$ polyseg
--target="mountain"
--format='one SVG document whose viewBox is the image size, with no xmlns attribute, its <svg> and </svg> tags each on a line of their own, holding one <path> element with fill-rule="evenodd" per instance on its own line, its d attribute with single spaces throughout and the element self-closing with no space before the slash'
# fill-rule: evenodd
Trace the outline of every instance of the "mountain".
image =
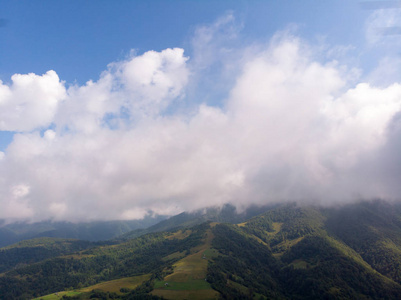
<svg viewBox="0 0 401 300">
<path fill-rule="evenodd" d="M 69 239 L 49 238 L 37 238 L 35 239 L 22 241 L 16 244 L 2 248 L 0 251 L 0 273 L 4 272 L 11 269 L 19 268 L 54 257 L 70 254 L 98 246 L 100 244 L 87 241 Z"/>
<path fill-rule="evenodd" d="M 0 249 L 0 299 L 7 299 L 97 299 L 301 299 L 401 299 L 400 265 L 401 261 L 401 206 L 380 201 L 355 203 L 335 208 L 327 208 L 289 204 L 272 207 L 260 214 L 245 220 L 237 216 L 236 224 L 208 221 L 195 225 L 184 214 L 158 225 L 162 229 L 173 225 L 176 229 L 149 233 L 130 239 L 121 239 L 98 243 L 47 238 L 28 241 Z M 207 219 L 205 211 L 199 215 L 200 219 Z"/>
<path fill-rule="evenodd" d="M 241 222 L 260 213 L 270 208 L 270 206 L 262 207 L 251 207 L 242 212 L 238 213 L 235 207 L 231 205 L 226 205 L 221 208 L 213 207 L 192 212 L 184 212 L 178 215 L 168 218 L 165 216 L 148 216 L 141 220 L 113 221 L 101 221 L 74 223 L 68 222 L 58 222 L 46 221 L 34 223 L 16 223 L 0 226 L 0 248 L 24 240 L 42 237 L 50 237 L 68 239 L 76 239 L 92 241 L 102 241 L 114 238 L 120 240 L 135 238 L 147 233 L 158 232 L 200 224 L 208 220 L 233 223 Z"/>
<path fill-rule="evenodd" d="M 185 212 L 171 217 L 145 229 L 139 229 L 128 232 L 116 238 L 118 240 L 123 240 L 135 238 L 148 233 L 160 232 L 189 227 L 201 224 L 207 221 L 230 223 L 240 223 L 274 207 L 273 205 L 265 206 L 252 206 L 241 212 L 237 211 L 236 207 L 230 204 L 227 204 L 221 207 L 211 207 L 190 212 Z"/>
<path fill-rule="evenodd" d="M 33 223 L 13 223 L 0 227 L 0 247 L 2 247 L 13 244 L 19 241 L 41 237 L 49 237 L 69 239 L 77 239 L 93 241 L 107 240 L 121 235 L 136 229 L 146 228 L 160 222 L 166 218 L 166 216 L 160 216 L 152 217 L 148 216 L 141 220 L 113 221 L 101 221 L 77 223 L 65 222 L 54 222 L 48 221 Z"/>
</svg>

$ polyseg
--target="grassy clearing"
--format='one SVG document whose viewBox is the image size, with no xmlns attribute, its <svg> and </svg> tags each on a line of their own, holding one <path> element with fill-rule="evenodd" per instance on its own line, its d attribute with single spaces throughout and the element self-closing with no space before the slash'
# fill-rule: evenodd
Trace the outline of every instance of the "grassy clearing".
<svg viewBox="0 0 401 300">
<path fill-rule="evenodd" d="M 218 255 L 218 251 L 211 248 L 211 242 L 214 236 L 210 230 L 207 233 L 203 244 L 191 249 L 191 254 L 178 261 L 173 265 L 174 271 L 173 273 L 165 277 L 163 281 L 157 281 L 152 294 L 169 299 L 217 299 L 219 294 L 211 288 L 210 284 L 205 281 L 207 270 L 208 260 Z M 164 285 L 167 281 L 168 285 Z"/>
<path fill-rule="evenodd" d="M 294 260 L 290 265 L 294 266 L 295 269 L 307 269 L 309 265 L 307 262 L 299 259 L 298 260 Z"/>
<path fill-rule="evenodd" d="M 254 235 L 249 235 L 256 240 L 261 244 L 266 245 L 264 246 L 269 246 L 267 243 L 258 237 Z"/>
<path fill-rule="evenodd" d="M 397 254 L 401 254 L 401 251 L 393 241 L 389 239 L 385 239 L 379 242 L 378 242 L 381 246 L 386 248 L 393 252 L 395 252 Z"/>
<path fill-rule="evenodd" d="M 107 292 L 114 292 L 120 294 L 120 289 L 124 287 L 125 288 L 133 289 L 140 285 L 143 282 L 149 279 L 151 275 L 147 274 L 139 276 L 132 277 L 128 277 L 101 283 L 73 291 L 65 291 L 54 293 L 34 299 L 35 300 L 52 300 L 61 299 L 63 295 L 72 296 L 76 296 L 86 292 L 89 292 L 95 289 L 98 289 Z"/>
<path fill-rule="evenodd" d="M 272 227 L 273 225 L 273 230 L 275 231 L 271 232 L 266 232 L 271 235 L 275 235 L 279 232 L 281 231 L 282 225 L 285 223 L 277 222 L 273 222 Z"/>
<path fill-rule="evenodd" d="M 173 265 L 174 269 L 173 274 L 166 276 L 165 281 L 170 282 L 183 282 L 194 279 L 203 279 L 206 277 L 207 267 L 207 259 L 202 259 L 204 250 L 190 255 L 184 258 Z"/>
<path fill-rule="evenodd" d="M 167 261 L 172 259 L 183 258 L 185 255 L 185 251 L 181 251 L 183 252 L 176 252 L 162 258 L 163 261 Z"/>
<path fill-rule="evenodd" d="M 279 222 L 273 222 L 273 229 L 274 229 L 276 233 L 280 231 L 282 227 L 282 225 L 285 223 Z"/>
<path fill-rule="evenodd" d="M 155 289 L 172 290 L 206 290 L 211 289 L 210 284 L 203 279 L 197 280 L 191 280 L 184 282 L 175 282 L 161 281 L 157 281 L 155 284 Z"/>
<path fill-rule="evenodd" d="M 178 239 L 180 240 L 185 238 L 189 236 L 192 232 L 191 230 L 187 230 L 183 231 L 181 230 L 176 231 L 178 232 L 173 233 L 173 234 L 166 237 L 166 238 L 170 240 L 174 239 Z"/>
<path fill-rule="evenodd" d="M 80 294 L 81 294 L 81 292 L 73 291 L 63 291 L 65 292 L 60 292 L 51 294 L 44 296 L 33 299 L 34 300 L 57 300 L 61 299 L 64 295 L 69 296 L 76 296 Z"/>
<path fill-rule="evenodd" d="M 272 248 L 273 254 L 273 255 L 276 254 L 280 256 L 286 251 L 301 241 L 304 237 L 304 236 L 298 238 L 289 240 L 285 240 Z"/>
<path fill-rule="evenodd" d="M 205 253 L 209 253 L 209 255 L 216 255 L 217 251 L 211 249 L 211 242 L 213 238 L 213 233 L 209 230 L 207 233 L 205 240 L 205 243 L 192 249 L 193 254 L 189 255 L 177 262 L 173 265 L 174 269 L 173 274 L 166 276 L 165 281 L 172 282 L 184 282 L 190 280 L 204 279 L 206 277 L 208 260 L 210 257 L 204 255 Z"/>
<path fill-rule="evenodd" d="M 84 292 L 88 292 L 93 290 L 94 289 L 99 289 L 103 291 L 110 292 L 114 292 L 119 293 L 120 289 L 124 287 L 125 288 L 133 289 L 140 285 L 143 282 L 149 279 L 150 278 L 150 274 L 146 274 L 146 275 L 137 276 L 133 277 L 128 277 L 101 283 L 81 289 L 78 291 Z"/>
</svg>

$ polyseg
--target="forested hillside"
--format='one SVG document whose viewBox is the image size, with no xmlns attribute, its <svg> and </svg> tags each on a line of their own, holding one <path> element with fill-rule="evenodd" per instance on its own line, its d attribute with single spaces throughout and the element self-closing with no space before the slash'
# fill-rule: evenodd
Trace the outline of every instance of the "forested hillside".
<svg viewBox="0 0 401 300">
<path fill-rule="evenodd" d="M 5 225 L 0 228 L 0 248 L 23 240 L 42 237 L 46 237 L 78 239 L 93 241 L 107 240 L 137 229 L 143 229 L 153 225 L 165 219 L 165 216 L 148 217 L 141 220 L 119 221 L 102 221 L 82 223 L 60 222 L 51 222 L 49 221 L 30 224 L 31 223 L 14 223 Z"/>
<path fill-rule="evenodd" d="M 174 230 L 144 234 L 140 237 L 115 240 L 98 244 L 84 241 L 46 238 L 27 241 L 8 247 L 0 249 L 0 299 L 98 299 L 327 299 L 401 299 L 400 265 L 401 261 L 401 207 L 381 201 L 374 201 L 348 205 L 338 208 L 302 207 L 292 204 L 273 207 L 261 214 L 234 224 L 204 220 L 200 225 L 188 226 L 188 219 L 181 216 L 174 219 Z M 158 226 L 167 226 L 165 221 Z"/>
<path fill-rule="evenodd" d="M 172 230 L 194 226 L 208 221 L 234 223 L 239 223 L 248 220 L 248 219 L 272 208 L 274 206 L 264 206 L 260 207 L 252 206 L 240 213 L 237 212 L 235 206 L 228 204 L 221 208 L 213 207 L 190 212 L 184 212 L 178 215 L 171 217 L 145 229 L 134 230 L 126 233 L 116 238 L 116 240 L 121 240 L 134 238 L 148 233 Z"/>
</svg>

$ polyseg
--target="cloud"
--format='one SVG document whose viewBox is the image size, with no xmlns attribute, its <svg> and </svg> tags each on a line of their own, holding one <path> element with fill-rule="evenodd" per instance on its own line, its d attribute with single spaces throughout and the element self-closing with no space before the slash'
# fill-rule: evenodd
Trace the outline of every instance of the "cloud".
<svg viewBox="0 0 401 300">
<path fill-rule="evenodd" d="M 145 110 L 149 113 L 158 113 L 169 105 L 169 101 L 177 97 L 181 94 L 183 88 L 187 84 L 189 73 L 185 63 L 189 59 L 183 55 L 184 49 L 174 48 L 176 49 L 167 49 L 160 52 L 149 51 L 142 55 L 122 64 L 118 68 L 120 72 L 120 79 L 130 93 L 131 99 L 135 99 L 134 103 L 129 103 L 133 111 L 137 109 Z"/>
<path fill-rule="evenodd" d="M 376 68 L 368 75 L 368 79 L 373 85 L 384 87 L 390 85 L 395 82 L 401 80 L 401 57 L 398 55 L 389 55 L 391 56 L 386 56 L 380 59 Z"/>
<path fill-rule="evenodd" d="M 327 203 L 347 201 L 360 197 L 384 196 L 381 191 L 372 190 L 364 179 L 357 179 L 362 174 L 354 174 L 360 169 L 365 157 L 377 152 L 386 142 L 386 131 L 391 120 L 399 110 L 401 103 L 400 98 L 401 86 L 396 84 L 384 89 L 375 88 L 366 83 L 361 83 L 354 87 L 347 88 L 348 84 L 344 81 L 343 68 L 328 64 L 324 65 L 312 60 L 304 49 L 301 41 L 291 38 L 285 38 L 249 61 L 237 81 L 228 103 L 229 111 L 232 114 L 238 140 L 242 141 L 240 153 L 247 169 L 245 177 L 248 181 L 252 198 L 262 202 L 267 199 L 284 199 L 313 200 Z M 392 192 L 392 198 L 398 196 Z"/>
<path fill-rule="evenodd" d="M 68 89 L 68 100 L 61 103 L 54 121 L 59 127 L 74 131 L 80 131 L 88 133 L 94 132 L 105 124 L 115 128 L 122 126 L 121 119 L 137 120 L 147 116 L 163 113 L 174 100 L 183 96 L 185 86 L 188 80 L 189 74 L 183 49 L 175 48 L 164 50 L 160 52 L 149 51 L 139 56 L 134 56 L 124 61 L 110 64 L 108 69 L 104 71 L 97 82 L 89 81 L 83 86 L 73 86 Z"/>
<path fill-rule="evenodd" d="M 401 2 L 399 1 L 386 1 L 382 0 L 378 1 L 374 1 L 370 0 L 371 1 L 364 1 L 360 2 L 360 6 L 364 9 L 375 9 L 373 10 L 381 9 L 385 9 L 400 8 L 401 6 Z"/>
<path fill-rule="evenodd" d="M 387 49 L 400 44 L 399 38 L 393 36 L 400 35 L 401 21 L 400 14 L 401 10 L 399 6 L 391 9 L 378 9 L 373 11 L 367 19 L 366 24 L 366 39 L 371 45 L 378 46 L 378 45 L 382 46 L 386 45 Z"/>
<path fill-rule="evenodd" d="M 30 131 L 40 127 L 46 127 L 52 122 L 57 109 L 58 104 L 65 98 L 65 89 L 63 84 L 59 79 L 58 75 L 53 71 L 49 71 L 45 74 L 40 76 L 32 73 L 28 74 L 16 74 L 12 76 L 12 86 L 4 85 L 0 80 L 0 130 L 7 131 Z"/>
<path fill-rule="evenodd" d="M 401 84 L 396 83 L 380 88 L 365 82 L 354 83 L 356 75 L 346 73 L 354 71 L 335 62 L 322 62 L 315 59 L 313 47 L 301 39 L 288 33 L 282 33 L 275 36 L 268 45 L 260 45 L 255 48 L 235 49 L 237 58 L 241 52 L 228 94 L 220 104 L 192 102 L 186 90 L 198 82 L 198 60 L 186 57 L 182 49 L 167 49 L 160 52 L 152 51 L 110 64 L 97 81 L 66 88 L 53 71 L 39 77 L 34 74 L 13 76 L 13 86 L 2 85 L 1 95 L 8 100 L 6 108 L 10 112 L 19 102 L 36 108 L 19 110 L 6 128 L 20 129 L 0 160 L 0 218 L 39 220 L 49 219 L 78 221 L 83 220 L 140 218 L 149 213 L 170 214 L 231 202 L 241 207 L 280 201 L 313 201 L 328 204 L 350 201 L 361 198 L 383 197 L 387 199 L 399 199 L 399 188 L 395 179 L 401 170 L 397 167 L 400 129 Z M 30 84 L 17 84 L 21 78 L 26 79 Z M 48 112 L 46 117 L 39 117 L 42 109 Z M 44 124 L 52 125 L 42 133 Z M 41 84 L 50 80 L 51 85 Z"/>
<path fill-rule="evenodd" d="M 192 44 L 194 56 L 192 64 L 198 69 L 206 69 L 212 66 L 226 55 L 233 50 L 233 49 L 228 46 L 235 41 L 240 31 L 241 27 L 236 21 L 231 11 L 216 20 L 212 25 L 208 24 L 209 25 L 198 26 L 195 31 L 192 40 Z"/>
</svg>

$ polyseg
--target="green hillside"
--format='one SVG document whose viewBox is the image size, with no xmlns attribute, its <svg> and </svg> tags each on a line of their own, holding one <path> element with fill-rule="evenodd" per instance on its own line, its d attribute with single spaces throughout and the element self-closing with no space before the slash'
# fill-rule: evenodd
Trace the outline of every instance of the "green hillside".
<svg viewBox="0 0 401 300">
<path fill-rule="evenodd" d="M 100 244 L 85 244 L 81 241 L 47 239 L 27 241 L 0 250 L 7 254 L 20 255 L 21 264 L 10 265 L 0 276 L 0 299 L 123 299 L 373 299 L 401 299 L 400 265 L 401 261 L 401 210 L 399 206 L 380 201 L 352 204 L 337 208 L 300 207 L 295 204 L 288 204 L 269 209 L 261 214 L 235 224 L 208 221 L 191 227 L 186 218 L 178 217 L 174 219 L 175 230 L 145 234 L 140 237 Z M 25 253 L 40 247 L 60 254 L 53 256 L 40 256 L 35 260 L 24 259 L 24 255 L 12 251 L 23 248 Z"/>
<path fill-rule="evenodd" d="M 240 213 L 237 212 L 236 208 L 232 205 L 227 204 L 220 208 L 218 207 L 213 207 L 190 212 L 185 212 L 171 217 L 145 229 L 139 229 L 128 232 L 116 238 L 116 240 L 123 240 L 135 238 L 145 234 L 156 232 L 175 230 L 182 228 L 190 227 L 201 224 L 208 221 L 216 222 L 239 223 L 248 220 L 248 219 L 272 208 L 272 206 L 254 207 L 252 206 Z"/>
<path fill-rule="evenodd" d="M 16 244 L 2 248 L 0 248 L 0 273 L 16 268 L 19 268 L 54 257 L 70 254 L 91 248 L 99 245 L 99 243 L 69 239 L 45 238 L 38 238 L 36 239 L 22 241 Z"/>
<path fill-rule="evenodd" d="M 154 217 L 148 216 L 141 220 L 115 221 L 101 221 L 81 223 L 61 222 L 55 222 L 47 221 L 30 224 L 31 223 L 14 223 L 6 225 L 1 224 L 1 219 L 0 222 L 0 248 L 23 240 L 44 237 L 48 237 L 70 239 L 78 239 L 92 241 L 98 241 L 111 239 L 133 230 L 138 230 L 146 228 L 160 222 L 166 218 L 165 216 L 156 216 Z"/>
<path fill-rule="evenodd" d="M 150 279 L 150 274 L 146 274 L 140 276 L 128 277 L 104 282 L 94 285 L 79 289 L 74 290 L 57 292 L 47 295 L 36 298 L 33 300 L 56 300 L 61 298 L 72 297 L 83 299 L 89 298 L 94 295 L 107 295 L 109 297 L 118 297 L 124 295 L 128 291 L 136 288 L 144 282 Z"/>
</svg>

